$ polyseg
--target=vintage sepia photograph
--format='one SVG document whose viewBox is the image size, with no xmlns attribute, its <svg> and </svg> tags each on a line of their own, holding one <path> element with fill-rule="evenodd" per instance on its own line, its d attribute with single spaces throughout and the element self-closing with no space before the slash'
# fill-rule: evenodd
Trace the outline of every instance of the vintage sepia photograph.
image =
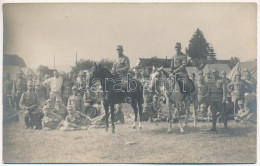
<svg viewBox="0 0 260 166">
<path fill-rule="evenodd" d="M 115 3 L 73 3 L 69 3 L 6 3 L 2 5 L 3 14 L 2 115 L 3 128 L 2 145 L 3 163 L 108 163 L 189 164 L 255 164 L 257 160 L 257 3 L 222 3 L 218 2 L 206 3 L 172 3 Z"/>
</svg>

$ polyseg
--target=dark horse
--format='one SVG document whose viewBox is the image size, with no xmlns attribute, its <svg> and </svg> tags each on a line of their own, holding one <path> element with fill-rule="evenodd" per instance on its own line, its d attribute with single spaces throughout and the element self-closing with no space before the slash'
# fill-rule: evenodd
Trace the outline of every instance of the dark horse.
<svg viewBox="0 0 260 166">
<path fill-rule="evenodd" d="M 123 86 L 121 77 L 118 75 L 114 75 L 106 68 L 99 64 L 94 64 L 92 71 L 90 75 L 89 83 L 89 87 L 90 87 L 94 84 L 96 80 L 99 80 L 101 83 L 103 94 L 103 105 L 105 110 L 106 122 L 106 131 L 108 131 L 109 124 L 108 120 L 109 114 L 109 106 L 110 108 L 112 127 L 112 133 L 116 132 L 115 131 L 114 118 L 114 105 L 117 104 L 125 102 L 123 101 L 126 97 L 130 97 L 131 99 L 131 105 L 134 110 L 135 116 L 135 121 L 133 127 L 134 128 L 136 128 L 136 124 L 138 115 L 138 110 L 139 112 L 139 129 L 141 129 L 142 114 L 143 94 L 143 90 L 142 83 L 139 81 L 135 79 L 129 79 L 127 82 L 127 88 Z M 138 104 L 138 109 L 137 107 Z"/>
</svg>

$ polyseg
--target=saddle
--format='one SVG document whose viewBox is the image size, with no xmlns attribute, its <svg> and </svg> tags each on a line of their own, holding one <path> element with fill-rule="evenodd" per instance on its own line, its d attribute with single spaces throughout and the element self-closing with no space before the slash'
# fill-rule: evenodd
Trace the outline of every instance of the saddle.
<svg viewBox="0 0 260 166">
<path fill-rule="evenodd" d="M 180 88 L 181 93 L 186 94 L 184 95 L 190 94 L 194 92 L 195 92 L 196 88 L 195 90 L 195 86 L 192 80 L 187 77 L 183 77 L 177 74 L 176 75 L 177 81 Z"/>
</svg>

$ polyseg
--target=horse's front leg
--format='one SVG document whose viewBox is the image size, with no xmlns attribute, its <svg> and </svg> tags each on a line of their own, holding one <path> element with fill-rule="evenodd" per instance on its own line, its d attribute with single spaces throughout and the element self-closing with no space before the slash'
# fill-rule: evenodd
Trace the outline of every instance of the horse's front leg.
<svg viewBox="0 0 260 166">
<path fill-rule="evenodd" d="M 138 104 L 139 118 L 139 128 L 141 131 L 142 128 L 142 124 L 141 126 L 142 120 L 142 108 L 143 110 L 142 105 L 142 103 L 139 99 Z"/>
<path fill-rule="evenodd" d="M 111 117 L 112 129 L 112 133 L 116 132 L 115 131 L 114 118 L 114 112 L 115 108 L 114 110 L 114 104 L 110 104 L 111 113 Z"/>
<path fill-rule="evenodd" d="M 138 116 L 138 112 L 137 103 L 135 100 L 132 100 L 131 105 L 134 110 L 135 118 L 134 123 L 132 127 L 134 129 L 136 129 L 136 124 Z"/>
<path fill-rule="evenodd" d="M 182 134 L 184 133 L 184 130 L 181 123 L 180 110 L 179 106 L 178 108 L 177 106 L 177 114 L 179 123 L 178 121 L 179 125 L 181 135 Z"/>
<path fill-rule="evenodd" d="M 108 131 L 109 125 L 108 116 L 109 118 L 109 106 L 105 101 L 103 105 L 104 106 L 105 112 L 106 128 L 106 131 Z"/>
<path fill-rule="evenodd" d="M 173 103 L 168 100 L 169 115 L 168 123 L 168 125 L 169 123 L 167 132 L 168 134 L 172 133 L 172 122 L 173 108 Z"/>
</svg>

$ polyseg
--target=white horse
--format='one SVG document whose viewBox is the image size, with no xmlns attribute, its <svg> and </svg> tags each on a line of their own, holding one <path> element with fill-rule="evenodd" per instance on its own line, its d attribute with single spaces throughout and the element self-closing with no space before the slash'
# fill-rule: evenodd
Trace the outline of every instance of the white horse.
<svg viewBox="0 0 260 166">
<path fill-rule="evenodd" d="M 162 68 L 159 68 L 151 74 L 151 87 L 155 88 L 161 83 L 163 83 L 165 88 L 164 92 L 163 92 L 167 100 L 169 111 L 169 120 L 168 122 L 169 124 L 167 133 L 172 133 L 172 119 L 174 106 L 176 109 L 177 107 L 176 112 L 177 115 L 180 131 L 183 135 L 184 131 L 182 124 L 182 121 L 180 117 L 180 110 L 183 105 L 186 112 L 185 124 L 184 127 L 187 126 L 190 109 L 191 94 L 186 94 L 182 93 L 179 85 L 177 81 L 166 71 L 161 67 Z M 195 108 L 193 113 L 194 117 L 194 126 L 196 126 L 196 121 L 195 114 L 196 116 L 196 111 Z"/>
</svg>

